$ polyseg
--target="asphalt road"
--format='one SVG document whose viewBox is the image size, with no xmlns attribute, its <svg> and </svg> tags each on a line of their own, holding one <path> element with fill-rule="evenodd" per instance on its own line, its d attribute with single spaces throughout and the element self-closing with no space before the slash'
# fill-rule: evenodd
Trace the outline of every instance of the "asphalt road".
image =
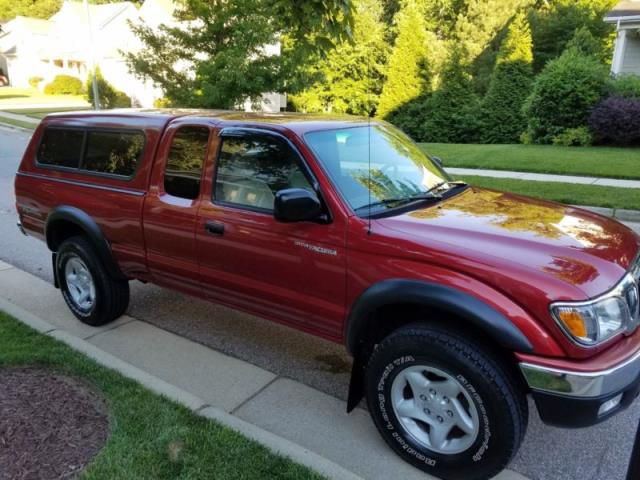
<svg viewBox="0 0 640 480">
<path fill-rule="evenodd" d="M 281 375 L 296 380 L 343 399 L 346 395 L 350 360 L 342 347 L 284 327 L 154 286 L 133 282 L 130 315 Z M 588 429 L 564 430 L 543 426 L 532 404 L 529 430 L 519 454 L 509 467 L 535 480 L 623 480 L 640 414 L 640 400 L 628 410 L 605 423 Z M 16 217 L 14 205 L 13 180 L 20 158 L 29 138 L 28 133 L 0 128 L 0 259 L 51 282 L 50 255 L 43 243 L 20 234 L 16 227 Z"/>
</svg>

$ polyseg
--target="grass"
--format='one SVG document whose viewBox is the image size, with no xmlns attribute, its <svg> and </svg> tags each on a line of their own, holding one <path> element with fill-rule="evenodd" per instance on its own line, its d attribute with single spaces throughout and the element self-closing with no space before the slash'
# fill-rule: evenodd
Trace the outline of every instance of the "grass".
<svg viewBox="0 0 640 480">
<path fill-rule="evenodd" d="M 640 189 L 620 188 L 577 184 L 531 181 L 474 176 L 458 176 L 456 177 L 476 186 L 517 193 L 523 195 L 545 199 L 567 204 L 614 208 L 640 210 Z"/>
<path fill-rule="evenodd" d="M 29 88 L 5 87 L 0 87 L 0 111 L 3 105 L 24 105 L 49 103 L 54 104 L 69 104 L 86 103 L 86 99 L 81 95 L 46 95 L 38 90 Z"/>
<path fill-rule="evenodd" d="M 6 112 L 24 115 L 37 119 L 41 119 L 51 113 L 67 112 L 87 110 L 91 110 L 90 106 L 83 107 L 79 106 L 77 107 L 59 107 L 39 108 L 35 108 L 15 109 L 5 110 Z"/>
<path fill-rule="evenodd" d="M 640 179 L 640 149 L 631 149 L 599 147 L 565 147 L 534 145 L 494 145 L 464 144 L 434 144 L 419 144 L 429 154 L 441 157 L 446 167 L 472 168 L 521 171 L 527 172 L 632 179 Z"/>
<path fill-rule="evenodd" d="M 58 341 L 30 329 L 0 311 L 0 367 L 15 366 L 34 366 L 52 369 L 81 379 L 102 393 L 110 409 L 111 433 L 106 445 L 82 474 L 85 479 L 143 478 L 164 479 L 200 479 L 204 478 L 227 479 L 320 479 L 319 475 L 285 458 L 273 454 L 264 447 L 220 425 L 195 415 L 187 409 L 152 393 L 136 383 L 111 370 L 104 368 Z"/>
<path fill-rule="evenodd" d="M 37 124 L 30 123 L 4 117 L 0 115 L 0 124 L 6 124 L 32 130 L 34 130 L 37 125 Z"/>
</svg>

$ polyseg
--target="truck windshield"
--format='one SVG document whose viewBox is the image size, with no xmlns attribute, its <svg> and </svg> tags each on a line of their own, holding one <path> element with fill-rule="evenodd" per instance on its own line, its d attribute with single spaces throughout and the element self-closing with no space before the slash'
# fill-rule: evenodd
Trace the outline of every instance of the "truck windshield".
<svg viewBox="0 0 640 480">
<path fill-rule="evenodd" d="M 373 125 L 310 132 L 304 135 L 306 141 L 341 194 L 355 212 L 361 214 L 374 213 L 413 202 L 439 199 L 441 193 L 455 186 L 442 168 L 428 157 L 415 143 L 399 130 L 387 124 L 371 124 Z"/>
</svg>

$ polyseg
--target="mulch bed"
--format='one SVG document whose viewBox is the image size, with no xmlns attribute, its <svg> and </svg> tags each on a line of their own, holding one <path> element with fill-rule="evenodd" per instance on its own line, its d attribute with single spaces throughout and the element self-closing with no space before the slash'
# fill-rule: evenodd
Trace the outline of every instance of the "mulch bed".
<svg viewBox="0 0 640 480">
<path fill-rule="evenodd" d="M 76 477 L 100 450 L 106 442 L 109 432 L 109 420 L 105 403 L 93 390 L 78 380 L 49 370 L 32 368 L 13 368 L 0 368 L 0 480 L 56 480 Z"/>
</svg>

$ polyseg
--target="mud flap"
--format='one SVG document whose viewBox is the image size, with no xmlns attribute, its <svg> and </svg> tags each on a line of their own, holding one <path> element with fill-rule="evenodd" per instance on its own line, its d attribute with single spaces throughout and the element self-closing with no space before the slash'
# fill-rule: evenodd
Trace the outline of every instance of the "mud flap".
<svg viewBox="0 0 640 480">
<path fill-rule="evenodd" d="M 366 362 L 366 356 L 361 353 L 355 355 L 353 363 L 349 388 L 347 404 L 347 413 L 349 413 L 355 409 L 365 395 L 365 390 L 364 381 Z"/>
</svg>

